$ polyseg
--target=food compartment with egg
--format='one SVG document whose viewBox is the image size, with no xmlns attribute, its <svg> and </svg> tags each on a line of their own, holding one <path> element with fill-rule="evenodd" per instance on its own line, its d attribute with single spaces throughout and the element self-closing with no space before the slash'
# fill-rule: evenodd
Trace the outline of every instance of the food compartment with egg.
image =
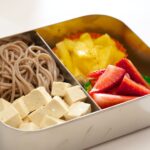
<svg viewBox="0 0 150 150">
<path fill-rule="evenodd" d="M 49 127 L 53 125 L 64 123 L 69 120 L 75 119 L 95 111 L 99 109 L 95 105 L 87 96 L 81 87 L 62 65 L 49 53 L 49 48 L 42 41 L 35 32 L 31 32 L 20 35 L 18 35 L 0 40 L 0 60 L 1 64 L 0 89 L 0 121 L 3 123 L 20 130 L 29 131 L 33 131 Z"/>
</svg>

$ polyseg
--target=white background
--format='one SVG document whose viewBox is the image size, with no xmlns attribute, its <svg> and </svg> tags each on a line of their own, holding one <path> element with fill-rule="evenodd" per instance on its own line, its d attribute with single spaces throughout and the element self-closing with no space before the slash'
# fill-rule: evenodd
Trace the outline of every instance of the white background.
<svg viewBox="0 0 150 150">
<path fill-rule="evenodd" d="M 55 23 L 76 17 L 91 14 L 103 14 L 112 16 L 117 18 L 121 20 L 126 24 L 143 40 L 149 45 L 150 45 L 150 0 L 0 0 L 0 37 L 2 37 L 26 31 L 47 25 Z M 150 150 L 150 128 L 146 129 L 127 136 L 125 136 L 116 140 L 111 141 L 96 147 L 92 148 L 92 150 L 99 150 L 97 149 L 104 150 Z"/>
</svg>

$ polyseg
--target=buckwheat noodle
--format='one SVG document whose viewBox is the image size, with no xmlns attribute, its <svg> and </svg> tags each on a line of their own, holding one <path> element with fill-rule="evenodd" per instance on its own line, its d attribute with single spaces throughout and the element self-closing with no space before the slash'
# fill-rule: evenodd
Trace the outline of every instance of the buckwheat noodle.
<svg viewBox="0 0 150 150">
<path fill-rule="evenodd" d="M 63 76 L 60 74 L 55 62 L 45 49 L 39 46 L 34 45 L 28 46 L 25 42 L 21 41 L 17 41 L 1 45 L 0 48 L 0 97 L 1 97 L 11 102 L 12 102 L 19 97 L 28 93 L 33 89 L 39 86 L 44 86 L 49 93 L 51 90 L 51 86 L 53 81 L 63 81 Z"/>
</svg>

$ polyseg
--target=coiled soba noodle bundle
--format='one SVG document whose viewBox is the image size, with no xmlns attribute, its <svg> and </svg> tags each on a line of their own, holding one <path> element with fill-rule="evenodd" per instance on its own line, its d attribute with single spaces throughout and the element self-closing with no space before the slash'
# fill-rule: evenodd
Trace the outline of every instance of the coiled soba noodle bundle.
<svg viewBox="0 0 150 150">
<path fill-rule="evenodd" d="M 49 93 L 51 90 L 51 86 L 53 81 L 63 80 L 63 76 L 60 74 L 55 62 L 45 49 L 39 46 L 37 46 L 33 45 L 29 46 L 25 43 L 22 41 L 17 41 L 5 44 L 4 44 L 0 46 L 0 97 L 1 97 L 11 102 L 12 102 L 16 99 L 28 93 L 33 89 L 39 86 L 44 86 Z"/>
</svg>

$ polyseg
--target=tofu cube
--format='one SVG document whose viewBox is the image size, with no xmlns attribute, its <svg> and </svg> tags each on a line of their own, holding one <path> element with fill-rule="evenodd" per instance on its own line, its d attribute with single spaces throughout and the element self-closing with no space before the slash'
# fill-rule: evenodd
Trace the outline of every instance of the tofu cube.
<svg viewBox="0 0 150 150">
<path fill-rule="evenodd" d="M 23 98 L 24 100 L 24 102 L 26 106 L 29 111 L 30 112 L 31 112 L 41 107 L 42 106 L 46 105 L 51 101 L 51 97 L 44 87 L 39 87 L 33 90 Z"/>
<path fill-rule="evenodd" d="M 28 116 L 29 120 L 30 120 L 38 126 L 40 126 L 41 122 L 46 114 L 44 107 L 40 107 L 40 108 L 33 112 Z"/>
<path fill-rule="evenodd" d="M 63 82 L 53 82 L 52 87 L 51 95 L 53 96 L 57 96 L 64 97 L 66 90 L 68 87 L 71 87 L 71 84 Z"/>
<path fill-rule="evenodd" d="M 24 102 L 24 98 L 23 100 L 24 96 L 23 96 L 19 98 L 12 103 L 14 104 L 12 104 L 19 113 L 22 119 L 26 117 L 29 113 L 29 111 Z"/>
<path fill-rule="evenodd" d="M 40 129 L 37 125 L 32 122 L 24 123 L 24 122 L 20 125 L 19 129 L 25 131 L 34 131 Z"/>
<path fill-rule="evenodd" d="M 64 99 L 64 100 L 70 105 L 76 102 L 80 101 L 84 101 L 87 97 L 84 92 L 83 92 L 79 86 L 74 86 L 66 89 L 66 93 Z"/>
<path fill-rule="evenodd" d="M 4 110 L 6 108 L 12 104 L 10 103 L 4 99 L 2 98 L 0 98 L 0 112 Z"/>
<path fill-rule="evenodd" d="M 40 126 L 41 128 L 45 128 L 50 126 L 56 124 L 64 123 L 66 121 L 56 118 L 55 118 L 51 116 L 45 115 L 45 117 L 44 117 Z"/>
<path fill-rule="evenodd" d="M 73 104 L 70 106 L 68 113 L 65 115 L 66 120 L 68 120 L 76 118 L 82 116 L 91 112 L 91 105 L 87 103 L 81 102 L 77 102 Z"/>
<path fill-rule="evenodd" d="M 2 121 L 2 122 L 7 124 L 13 127 L 18 128 L 19 126 L 22 122 L 21 117 L 18 111 L 11 105 L 9 106 L 2 111 L 0 113 L 0 121 Z"/>
<path fill-rule="evenodd" d="M 64 116 L 64 113 L 65 115 L 68 111 L 68 105 L 64 102 L 65 101 L 60 98 L 62 97 L 56 96 L 54 97 L 53 98 L 51 102 L 49 102 L 49 103 L 45 108 L 47 114 L 56 118 L 60 118 Z"/>
</svg>

